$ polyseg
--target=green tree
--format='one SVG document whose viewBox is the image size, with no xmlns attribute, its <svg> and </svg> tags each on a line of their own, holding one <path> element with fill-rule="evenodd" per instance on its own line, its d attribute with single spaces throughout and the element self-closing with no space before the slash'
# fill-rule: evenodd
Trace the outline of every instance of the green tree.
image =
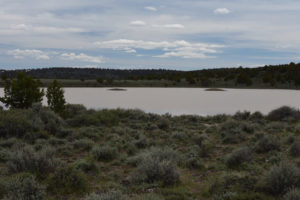
<svg viewBox="0 0 300 200">
<path fill-rule="evenodd" d="M 98 77 L 97 80 L 98 83 L 101 84 L 104 82 L 103 78 L 102 77 Z"/>
<path fill-rule="evenodd" d="M 32 76 L 28 76 L 24 73 L 20 72 L 15 80 L 8 79 L 4 79 L 5 83 L 4 90 L 4 97 L 0 97 L 0 101 L 5 104 L 6 107 L 15 108 L 27 108 L 31 107 L 33 103 L 41 102 L 43 100 L 44 92 L 44 91 L 40 89 L 41 84 L 40 80 L 34 80 Z"/>
<path fill-rule="evenodd" d="M 248 86 L 251 86 L 252 85 L 252 81 L 250 77 L 245 73 L 240 73 L 236 79 L 236 85 L 240 84 L 244 84 Z"/>
<path fill-rule="evenodd" d="M 65 109 L 66 101 L 64 97 L 64 91 L 61 87 L 61 86 L 57 80 L 55 80 L 48 86 L 46 95 L 47 99 L 48 105 L 50 108 L 52 110 L 57 113 L 62 114 L 64 113 Z"/>
</svg>

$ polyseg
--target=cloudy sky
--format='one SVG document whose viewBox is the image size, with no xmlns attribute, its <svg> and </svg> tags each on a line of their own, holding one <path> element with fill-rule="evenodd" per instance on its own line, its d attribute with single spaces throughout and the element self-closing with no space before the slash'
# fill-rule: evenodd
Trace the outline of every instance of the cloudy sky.
<svg viewBox="0 0 300 200">
<path fill-rule="evenodd" d="M 0 0 L 0 68 L 5 69 L 47 67 L 91 67 L 114 68 L 163 68 L 187 70 L 204 68 L 245 66 L 249 67 L 281 63 L 300 62 L 300 0 L 254 0 L 250 1 L 242 0 L 174 0 L 149 1 L 143 0 L 51 0 L 47 1 L 37 0 Z"/>
</svg>

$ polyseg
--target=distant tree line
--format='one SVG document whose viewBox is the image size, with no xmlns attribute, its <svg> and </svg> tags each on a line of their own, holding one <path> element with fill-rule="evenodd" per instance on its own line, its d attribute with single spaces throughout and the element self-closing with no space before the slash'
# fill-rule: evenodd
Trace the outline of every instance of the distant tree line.
<svg viewBox="0 0 300 200">
<path fill-rule="evenodd" d="M 25 70 L 7 70 L 9 71 L 2 70 L 0 73 L 3 76 L 12 78 L 17 77 L 18 72 L 23 72 L 36 78 L 43 79 L 77 79 L 82 81 L 89 80 L 96 80 L 100 85 L 104 82 L 111 83 L 115 80 L 166 80 L 176 82 L 186 81 L 189 85 L 197 84 L 206 87 L 212 86 L 212 82 L 221 81 L 225 83 L 230 82 L 238 86 L 239 85 L 250 86 L 256 83 L 262 83 L 271 87 L 278 85 L 300 86 L 300 63 L 296 64 L 292 62 L 291 64 L 277 65 L 271 65 L 262 67 L 250 68 L 238 67 L 240 68 L 227 68 L 207 69 L 192 71 L 182 71 L 158 69 L 119 70 L 117 69 L 101 69 L 93 68 L 95 69 L 72 68 L 48 68 Z"/>
</svg>

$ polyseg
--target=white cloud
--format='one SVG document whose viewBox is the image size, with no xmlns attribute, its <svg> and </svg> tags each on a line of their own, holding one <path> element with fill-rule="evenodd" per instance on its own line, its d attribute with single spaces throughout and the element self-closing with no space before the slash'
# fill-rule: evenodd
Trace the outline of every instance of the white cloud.
<svg viewBox="0 0 300 200">
<path fill-rule="evenodd" d="M 214 13 L 217 14 L 229 14 L 231 11 L 229 9 L 225 8 L 218 8 L 214 10 Z"/>
<path fill-rule="evenodd" d="M 89 56 L 83 53 L 78 54 L 72 53 L 64 53 L 60 55 L 63 60 L 76 61 L 76 60 L 78 61 L 94 63 L 102 63 L 104 62 L 102 57 L 99 57 Z"/>
<path fill-rule="evenodd" d="M 146 22 L 139 20 L 135 21 L 131 21 L 130 24 L 136 26 L 145 26 L 146 24 Z"/>
<path fill-rule="evenodd" d="M 179 29 L 183 29 L 184 27 L 184 25 L 180 24 L 165 24 L 163 25 L 153 25 L 153 27 L 164 28 Z"/>
<path fill-rule="evenodd" d="M 184 28 L 184 25 L 180 24 L 165 24 L 167 25 L 163 25 L 163 27 L 168 28 L 182 29 Z"/>
<path fill-rule="evenodd" d="M 26 24 L 13 24 L 9 27 L 13 30 L 17 30 L 28 31 L 40 33 L 46 33 L 51 34 L 62 33 L 66 32 L 67 33 L 76 33 L 85 32 L 84 30 L 80 28 L 68 27 L 64 27 L 46 26 L 34 26 Z"/>
<path fill-rule="evenodd" d="M 18 30 L 29 30 L 29 27 L 25 24 L 13 24 L 12 26 L 11 24 L 11 29 Z"/>
<path fill-rule="evenodd" d="M 156 12 L 157 10 L 157 8 L 150 6 L 146 6 L 148 7 L 144 7 L 145 10 L 152 11 Z"/>
<path fill-rule="evenodd" d="M 28 57 L 35 58 L 37 60 L 49 60 L 50 58 L 47 53 L 46 53 L 42 51 L 33 49 L 33 50 L 26 49 L 26 50 L 15 49 L 15 50 L 8 51 L 8 55 L 14 56 L 13 57 L 16 59 L 25 59 L 23 58 Z"/>
<path fill-rule="evenodd" d="M 118 40 L 114 40 L 94 43 L 100 48 L 105 48 L 124 51 L 127 52 L 131 51 L 132 52 L 136 52 L 136 49 L 152 50 L 157 49 L 164 51 L 165 53 L 161 55 L 157 55 L 153 57 L 158 57 L 165 58 L 173 56 L 173 57 L 190 58 L 205 58 L 212 57 L 205 54 L 214 54 L 218 52 L 217 49 L 225 47 L 222 45 L 213 44 L 197 43 L 191 43 L 183 40 L 170 42 L 166 41 L 156 42 L 150 41 L 136 40 L 120 39 Z"/>
</svg>

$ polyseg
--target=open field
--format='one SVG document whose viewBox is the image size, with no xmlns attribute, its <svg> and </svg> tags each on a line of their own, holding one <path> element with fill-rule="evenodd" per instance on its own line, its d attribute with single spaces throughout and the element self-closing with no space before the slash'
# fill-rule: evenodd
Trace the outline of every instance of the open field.
<svg viewBox="0 0 300 200">
<path fill-rule="evenodd" d="M 299 111 L 284 107 L 272 112 L 267 117 L 259 113 L 238 113 L 232 116 L 220 115 L 208 117 L 190 116 L 176 116 L 148 114 L 138 110 L 86 110 L 83 106 L 75 105 L 67 105 L 68 116 L 63 119 L 47 109 L 35 104 L 30 110 L 18 110 L 0 111 L 0 196 L 9 199 L 20 199 L 27 195 L 35 195 L 35 199 L 82 199 L 86 200 L 103 199 L 126 199 L 175 200 L 180 199 L 247 200 L 260 200 L 291 199 L 284 195 L 297 195 L 299 191 L 290 189 L 300 187 L 300 163 L 298 157 L 300 153 L 300 115 Z"/>
</svg>

